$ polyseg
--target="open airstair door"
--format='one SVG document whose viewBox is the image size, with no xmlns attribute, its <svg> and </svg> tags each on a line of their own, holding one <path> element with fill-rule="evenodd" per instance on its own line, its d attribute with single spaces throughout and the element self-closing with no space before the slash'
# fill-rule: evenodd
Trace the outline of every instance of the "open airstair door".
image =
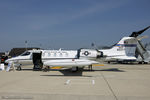
<svg viewBox="0 0 150 100">
<path fill-rule="evenodd" d="M 32 58 L 33 62 L 34 65 L 33 70 L 41 70 L 43 66 L 42 59 L 42 52 L 33 52 Z"/>
</svg>

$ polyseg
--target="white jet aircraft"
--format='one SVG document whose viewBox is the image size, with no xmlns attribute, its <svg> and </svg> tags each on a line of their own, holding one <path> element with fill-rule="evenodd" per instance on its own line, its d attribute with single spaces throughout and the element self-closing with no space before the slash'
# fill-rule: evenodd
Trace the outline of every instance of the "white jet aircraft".
<svg viewBox="0 0 150 100">
<path fill-rule="evenodd" d="M 31 50 L 27 51 L 19 56 L 6 60 L 6 63 L 12 62 L 13 60 L 14 64 L 22 65 L 27 64 L 34 64 L 34 68 L 35 67 L 38 65 L 51 66 L 49 67 L 61 66 L 69 68 L 72 68 L 73 71 L 77 71 L 78 69 L 79 68 L 87 66 L 92 66 L 92 64 L 96 64 L 100 62 L 96 61 L 99 59 L 97 58 L 103 58 L 105 55 L 107 59 L 112 58 L 110 59 L 131 60 L 136 60 L 135 55 L 135 50 L 137 42 L 137 39 L 133 37 L 124 37 L 119 41 L 117 45 L 115 45 L 112 49 L 108 50 L 102 50 L 88 49 L 70 50 Z"/>
<path fill-rule="evenodd" d="M 34 64 L 34 67 L 39 67 L 43 65 L 52 67 L 59 66 L 70 68 L 74 71 L 78 70 L 79 67 L 91 66 L 92 64 L 96 64 L 100 63 L 96 61 L 93 61 L 100 57 L 101 57 L 101 52 L 100 52 L 96 50 L 85 49 L 81 49 L 77 50 L 30 50 L 25 52 L 19 56 L 11 58 L 7 60 L 6 59 L 6 63 L 13 62 L 19 69 L 21 64 L 22 65 Z"/>
</svg>

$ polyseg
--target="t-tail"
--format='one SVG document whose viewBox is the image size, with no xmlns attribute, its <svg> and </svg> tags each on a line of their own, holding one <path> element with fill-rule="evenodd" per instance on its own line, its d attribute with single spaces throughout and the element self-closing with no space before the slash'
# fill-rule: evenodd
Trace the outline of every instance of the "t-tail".
<svg viewBox="0 0 150 100">
<path fill-rule="evenodd" d="M 106 59 L 108 60 L 112 59 L 111 60 L 113 59 L 114 60 L 136 60 L 135 53 L 136 48 L 137 44 L 137 39 L 134 37 L 123 37 L 119 42 L 110 49 L 103 50 L 99 50 L 103 52 L 104 56 L 106 56 Z"/>
</svg>

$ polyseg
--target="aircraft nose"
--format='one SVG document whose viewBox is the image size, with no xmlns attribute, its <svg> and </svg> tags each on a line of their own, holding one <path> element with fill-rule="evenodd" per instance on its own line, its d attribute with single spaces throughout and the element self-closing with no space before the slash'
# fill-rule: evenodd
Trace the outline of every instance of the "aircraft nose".
<svg viewBox="0 0 150 100">
<path fill-rule="evenodd" d="M 4 63 L 9 63 L 9 59 L 8 59 L 4 61 L 6 62 Z"/>
<path fill-rule="evenodd" d="M 12 61 L 12 58 L 8 58 L 10 59 L 5 60 L 5 63 L 10 63 L 8 62 Z"/>
</svg>

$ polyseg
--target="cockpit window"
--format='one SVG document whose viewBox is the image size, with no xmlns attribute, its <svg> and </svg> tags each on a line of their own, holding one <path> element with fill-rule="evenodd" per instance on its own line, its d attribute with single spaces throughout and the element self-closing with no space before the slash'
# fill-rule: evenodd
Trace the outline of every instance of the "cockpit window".
<svg viewBox="0 0 150 100">
<path fill-rule="evenodd" d="M 25 53 L 21 54 L 21 56 L 25 56 L 30 55 L 30 52 L 23 52 Z"/>
</svg>

